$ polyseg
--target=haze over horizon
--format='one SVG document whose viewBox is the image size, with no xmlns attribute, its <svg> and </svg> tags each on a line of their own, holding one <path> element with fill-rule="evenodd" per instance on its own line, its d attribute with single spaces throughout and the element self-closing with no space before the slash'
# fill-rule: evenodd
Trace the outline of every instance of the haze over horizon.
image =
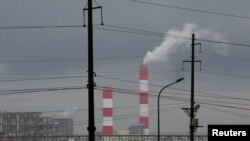
<svg viewBox="0 0 250 141">
<path fill-rule="evenodd" d="M 201 106 L 197 114 L 198 121 L 204 128 L 198 128 L 198 133 L 206 133 L 208 124 L 248 124 L 250 116 L 247 111 L 250 109 L 249 98 L 250 65 L 248 65 L 250 58 L 250 44 L 249 40 L 250 26 L 249 7 L 250 1 L 245 0 L 237 1 L 231 0 L 211 1 L 181 0 L 158 0 L 154 1 L 146 0 L 96 0 L 94 6 L 99 5 L 103 6 L 103 16 L 104 26 L 101 25 L 100 11 L 94 11 L 94 70 L 96 74 L 95 80 L 96 86 L 95 94 L 96 120 L 97 131 L 102 131 L 102 89 L 107 86 L 121 92 L 113 92 L 114 106 L 114 130 L 122 130 L 138 123 L 139 111 L 139 88 L 139 69 L 141 65 L 146 64 L 149 70 L 149 90 L 150 132 L 155 133 L 157 128 L 156 123 L 156 104 L 157 100 L 153 95 L 157 95 L 161 88 L 179 78 L 184 77 L 184 81 L 164 90 L 161 101 L 161 122 L 162 132 L 178 132 L 187 133 L 189 129 L 189 118 L 181 108 L 190 107 L 190 64 L 184 64 L 182 71 L 182 60 L 191 60 L 190 55 L 191 34 L 195 33 L 197 38 L 196 42 L 201 44 L 201 52 L 197 45 L 195 58 L 202 61 L 201 70 L 199 64 L 196 64 L 195 81 L 195 102 Z M 87 133 L 88 110 L 87 71 L 87 27 L 83 27 L 83 15 L 82 10 L 86 4 L 87 0 L 0 0 L 0 44 L 1 48 L 0 55 L 0 89 L 1 93 L 0 104 L 0 111 L 18 112 L 35 111 L 44 112 L 44 116 L 65 117 L 73 118 L 75 123 L 75 133 Z M 31 89 L 37 92 L 30 93 Z"/>
</svg>

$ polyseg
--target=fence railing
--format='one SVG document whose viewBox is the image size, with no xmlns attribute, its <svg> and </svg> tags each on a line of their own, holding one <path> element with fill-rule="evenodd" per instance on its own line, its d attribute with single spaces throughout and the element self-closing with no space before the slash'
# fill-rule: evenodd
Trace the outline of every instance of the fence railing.
<svg viewBox="0 0 250 141">
<path fill-rule="evenodd" d="M 72 136 L 30 136 L 4 137 L 0 137 L 0 141 L 89 141 L 88 139 L 88 135 L 76 135 Z M 116 135 L 108 136 L 96 135 L 96 141 L 157 141 L 157 135 Z M 161 135 L 160 140 L 161 141 L 189 141 L 189 135 Z M 195 141 L 207 141 L 207 135 L 195 135 Z"/>
</svg>

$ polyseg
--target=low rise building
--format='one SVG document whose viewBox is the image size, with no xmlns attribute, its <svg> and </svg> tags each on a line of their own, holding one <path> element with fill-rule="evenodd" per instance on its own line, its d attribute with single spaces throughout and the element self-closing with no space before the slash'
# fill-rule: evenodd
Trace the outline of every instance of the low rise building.
<svg viewBox="0 0 250 141">
<path fill-rule="evenodd" d="M 0 112 L 0 132 L 8 136 L 27 136 L 42 135 L 46 136 L 59 135 L 73 135 L 73 119 L 69 118 L 59 118 L 47 117 L 43 117 L 41 112 Z"/>
</svg>

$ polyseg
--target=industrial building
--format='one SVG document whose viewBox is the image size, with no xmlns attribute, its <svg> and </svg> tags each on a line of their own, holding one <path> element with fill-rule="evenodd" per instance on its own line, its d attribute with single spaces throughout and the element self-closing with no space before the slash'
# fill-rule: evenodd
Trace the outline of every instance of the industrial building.
<svg viewBox="0 0 250 141">
<path fill-rule="evenodd" d="M 59 118 L 47 117 L 43 117 L 41 112 L 0 112 L 0 133 L 2 133 L 2 135 L 9 136 L 35 136 L 39 135 L 44 136 L 65 135 L 73 135 L 73 119 L 69 118 Z"/>
</svg>

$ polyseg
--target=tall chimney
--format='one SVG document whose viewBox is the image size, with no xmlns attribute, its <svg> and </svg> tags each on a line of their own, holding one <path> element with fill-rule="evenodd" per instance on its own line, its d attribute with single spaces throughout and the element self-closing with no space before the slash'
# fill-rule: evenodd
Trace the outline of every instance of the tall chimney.
<svg viewBox="0 0 250 141">
<path fill-rule="evenodd" d="M 103 130 L 103 135 L 113 135 L 113 99 L 112 90 L 108 88 L 107 88 L 103 90 L 103 128 L 102 132 Z"/>
<path fill-rule="evenodd" d="M 148 104 L 148 70 L 145 64 L 140 67 L 139 77 L 139 81 L 140 85 L 139 87 L 140 91 L 139 96 L 140 110 L 139 123 L 143 125 L 144 125 L 144 134 L 147 135 L 149 134 L 149 121 Z"/>
</svg>

